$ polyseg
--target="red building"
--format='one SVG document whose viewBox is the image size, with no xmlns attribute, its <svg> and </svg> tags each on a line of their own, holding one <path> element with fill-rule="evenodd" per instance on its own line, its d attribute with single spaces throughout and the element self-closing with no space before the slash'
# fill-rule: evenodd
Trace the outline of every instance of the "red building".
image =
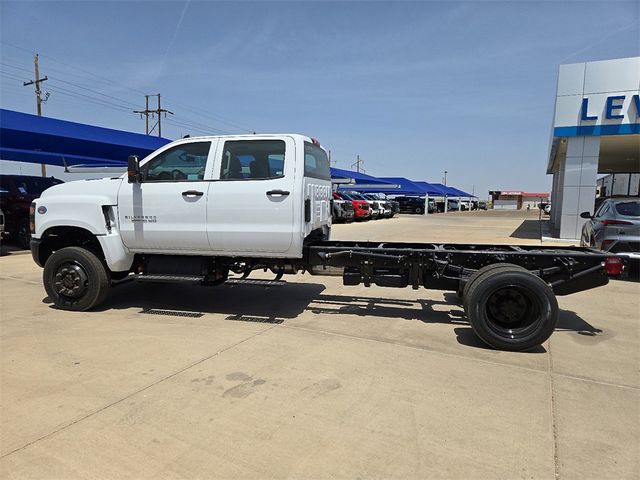
<svg viewBox="0 0 640 480">
<path fill-rule="evenodd" d="M 550 194 L 547 192 L 531 192 L 508 190 L 502 191 L 490 191 L 489 193 L 491 197 L 494 209 L 505 209 L 518 210 L 529 207 L 532 208 L 537 208 L 539 203 L 548 203 Z"/>
</svg>

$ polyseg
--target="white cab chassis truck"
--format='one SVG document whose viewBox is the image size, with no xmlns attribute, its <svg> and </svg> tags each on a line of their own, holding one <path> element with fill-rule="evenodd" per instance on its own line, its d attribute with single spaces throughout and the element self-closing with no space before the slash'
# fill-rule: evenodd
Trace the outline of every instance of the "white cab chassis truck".
<svg viewBox="0 0 640 480">
<path fill-rule="evenodd" d="M 559 318 L 556 297 L 607 284 L 609 275 L 622 275 L 627 259 L 584 248 L 496 245 L 330 241 L 332 192 L 329 164 L 325 150 L 312 138 L 294 134 L 186 138 L 172 142 L 140 161 L 137 157 L 129 157 L 127 174 L 114 178 L 71 182 L 51 187 L 31 207 L 32 257 L 43 269 L 43 282 L 49 298 L 59 309 L 87 311 L 104 300 L 111 287 L 126 281 L 185 282 L 214 287 L 225 282 L 264 284 L 246 277 L 254 270 L 271 270 L 276 278 L 271 282 L 281 282 L 283 274 L 305 273 L 342 276 L 345 285 L 425 288 L 456 291 L 462 297 L 469 322 L 479 338 L 492 347 L 507 350 L 528 350 L 541 344 L 552 334 Z"/>
</svg>

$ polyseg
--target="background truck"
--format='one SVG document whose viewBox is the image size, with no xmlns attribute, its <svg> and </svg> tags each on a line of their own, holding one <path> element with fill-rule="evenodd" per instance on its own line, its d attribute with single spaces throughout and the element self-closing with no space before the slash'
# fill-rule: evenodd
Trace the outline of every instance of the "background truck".
<svg viewBox="0 0 640 480">
<path fill-rule="evenodd" d="M 86 311 L 102 302 L 111 287 L 125 280 L 183 282 L 213 286 L 229 281 L 237 283 L 253 281 L 247 278 L 253 270 L 272 270 L 278 283 L 284 274 L 305 273 L 342 276 L 345 285 L 426 288 L 457 291 L 463 299 L 466 314 L 476 334 L 491 347 L 509 350 L 526 350 L 541 344 L 551 335 L 558 321 L 558 305 L 555 297 L 607 284 L 609 275 L 620 275 L 624 272 L 625 259 L 583 248 L 459 244 L 354 242 L 330 241 L 332 192 L 327 154 L 315 139 L 300 135 L 254 135 L 190 138 L 172 142 L 140 161 L 135 157 L 129 157 L 127 173 L 116 178 L 70 182 L 50 188 L 31 205 L 32 257 L 43 268 L 43 280 L 48 296 L 59 309 Z"/>
</svg>

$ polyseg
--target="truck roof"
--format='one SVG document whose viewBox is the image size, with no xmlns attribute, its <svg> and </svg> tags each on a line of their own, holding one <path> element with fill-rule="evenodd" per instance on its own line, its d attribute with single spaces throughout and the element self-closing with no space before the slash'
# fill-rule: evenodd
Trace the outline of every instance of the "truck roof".
<svg viewBox="0 0 640 480">
<path fill-rule="evenodd" d="M 216 135 L 196 136 L 192 136 L 180 139 L 174 141 L 199 139 L 197 140 L 208 139 L 232 138 L 235 139 L 250 139 L 258 137 L 272 137 L 277 138 L 285 136 L 298 137 L 305 141 L 316 143 L 320 146 L 319 142 L 315 139 L 306 135 L 293 133 L 254 133 L 252 134 L 238 134 Z"/>
</svg>

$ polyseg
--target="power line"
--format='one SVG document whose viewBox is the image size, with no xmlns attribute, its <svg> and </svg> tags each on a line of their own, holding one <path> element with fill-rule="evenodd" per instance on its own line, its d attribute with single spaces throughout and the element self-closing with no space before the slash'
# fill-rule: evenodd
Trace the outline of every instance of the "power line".
<svg viewBox="0 0 640 480">
<path fill-rule="evenodd" d="M 57 76 L 49 77 L 49 80 L 52 80 L 66 84 L 71 85 L 77 88 L 94 93 L 103 97 L 111 99 L 116 101 L 125 105 L 129 108 L 133 107 L 138 109 L 140 106 L 134 103 L 93 89 L 87 87 L 80 84 L 59 78 Z M 0 66 L 1 65 L 23 71 L 30 71 L 25 68 L 19 67 L 15 65 L 9 64 L 5 62 L 0 62 Z"/>
<path fill-rule="evenodd" d="M 222 134 L 227 134 L 231 132 L 221 130 L 208 126 L 200 124 L 195 124 L 191 122 L 180 119 L 176 121 L 175 117 L 170 120 L 167 120 L 167 123 L 185 128 L 203 133 L 206 135 L 209 135 L 213 133 Z"/>
<path fill-rule="evenodd" d="M 56 84 L 49 79 L 50 81 L 48 90 L 51 92 L 84 100 L 84 101 L 114 109 L 123 112 L 129 113 L 130 109 L 123 105 L 119 105 L 104 99 L 98 98 L 73 91 Z M 11 72 L 6 72 L 2 71 L 0 74 L 6 78 L 18 81 L 22 81 L 22 78 Z"/>
<path fill-rule="evenodd" d="M 235 128 L 238 128 L 244 131 L 250 132 L 254 132 L 256 130 L 236 123 L 229 120 L 225 120 L 224 117 L 219 117 L 210 113 L 210 112 L 204 110 L 178 103 L 167 98 L 164 98 L 170 103 L 176 105 L 180 107 L 204 118 L 208 118 L 215 121 L 226 124 Z"/>
<path fill-rule="evenodd" d="M 68 98 L 73 98 L 85 102 L 109 108 L 119 112 L 130 113 L 130 104 L 121 105 L 120 103 L 113 103 L 106 99 L 96 97 L 71 90 L 57 84 L 60 80 L 56 78 L 54 82 L 51 82 L 49 90 L 56 94 L 62 95 Z M 219 134 L 231 133 L 200 122 L 193 121 L 180 115 L 175 115 L 171 121 L 167 120 L 168 124 L 182 128 L 194 132 L 199 132 L 206 135 L 214 133 Z M 0 73 L 7 78 L 18 81 L 22 81 L 22 78 L 12 72 L 5 71 Z M 64 82 L 68 84 L 74 82 Z"/>
<path fill-rule="evenodd" d="M 81 85 L 76 83 L 65 80 L 55 77 L 51 77 L 51 80 L 53 80 L 74 86 L 77 88 L 94 93 L 103 97 L 111 99 L 123 104 L 128 107 L 134 107 L 138 108 L 138 106 L 134 103 L 126 101 L 108 94 L 103 93 Z"/>
<path fill-rule="evenodd" d="M 81 99 L 85 99 L 85 101 L 104 106 L 123 112 L 129 113 L 130 111 L 127 107 L 110 102 L 107 100 L 105 100 L 70 90 L 55 84 L 51 84 L 50 89 L 52 92 L 70 96 Z"/>
<path fill-rule="evenodd" d="M 245 126 L 225 117 L 214 115 L 207 111 L 196 107 L 183 104 L 175 101 L 165 95 L 164 100 L 169 103 L 180 107 L 204 118 L 208 118 L 215 121 L 223 123 L 248 132 L 253 132 L 257 129 Z M 46 58 L 60 64 L 87 74 L 107 82 L 111 85 L 118 86 L 136 93 L 146 95 L 146 93 L 103 76 L 94 73 L 90 71 L 59 60 L 47 55 Z M 32 50 L 4 41 L 0 41 L 2 44 L 27 52 L 32 53 Z"/>
<path fill-rule="evenodd" d="M 90 71 L 74 65 L 61 61 L 50 56 L 46 55 L 46 59 L 53 61 L 69 68 L 72 68 L 79 71 L 92 76 L 99 79 L 108 81 L 111 85 L 118 85 L 122 86 L 127 89 L 135 92 L 145 94 L 141 91 L 114 81 L 111 79 L 96 74 Z M 34 51 L 5 41 L 0 41 L 4 45 L 10 46 L 19 50 L 33 54 L 35 53 Z"/>
</svg>

